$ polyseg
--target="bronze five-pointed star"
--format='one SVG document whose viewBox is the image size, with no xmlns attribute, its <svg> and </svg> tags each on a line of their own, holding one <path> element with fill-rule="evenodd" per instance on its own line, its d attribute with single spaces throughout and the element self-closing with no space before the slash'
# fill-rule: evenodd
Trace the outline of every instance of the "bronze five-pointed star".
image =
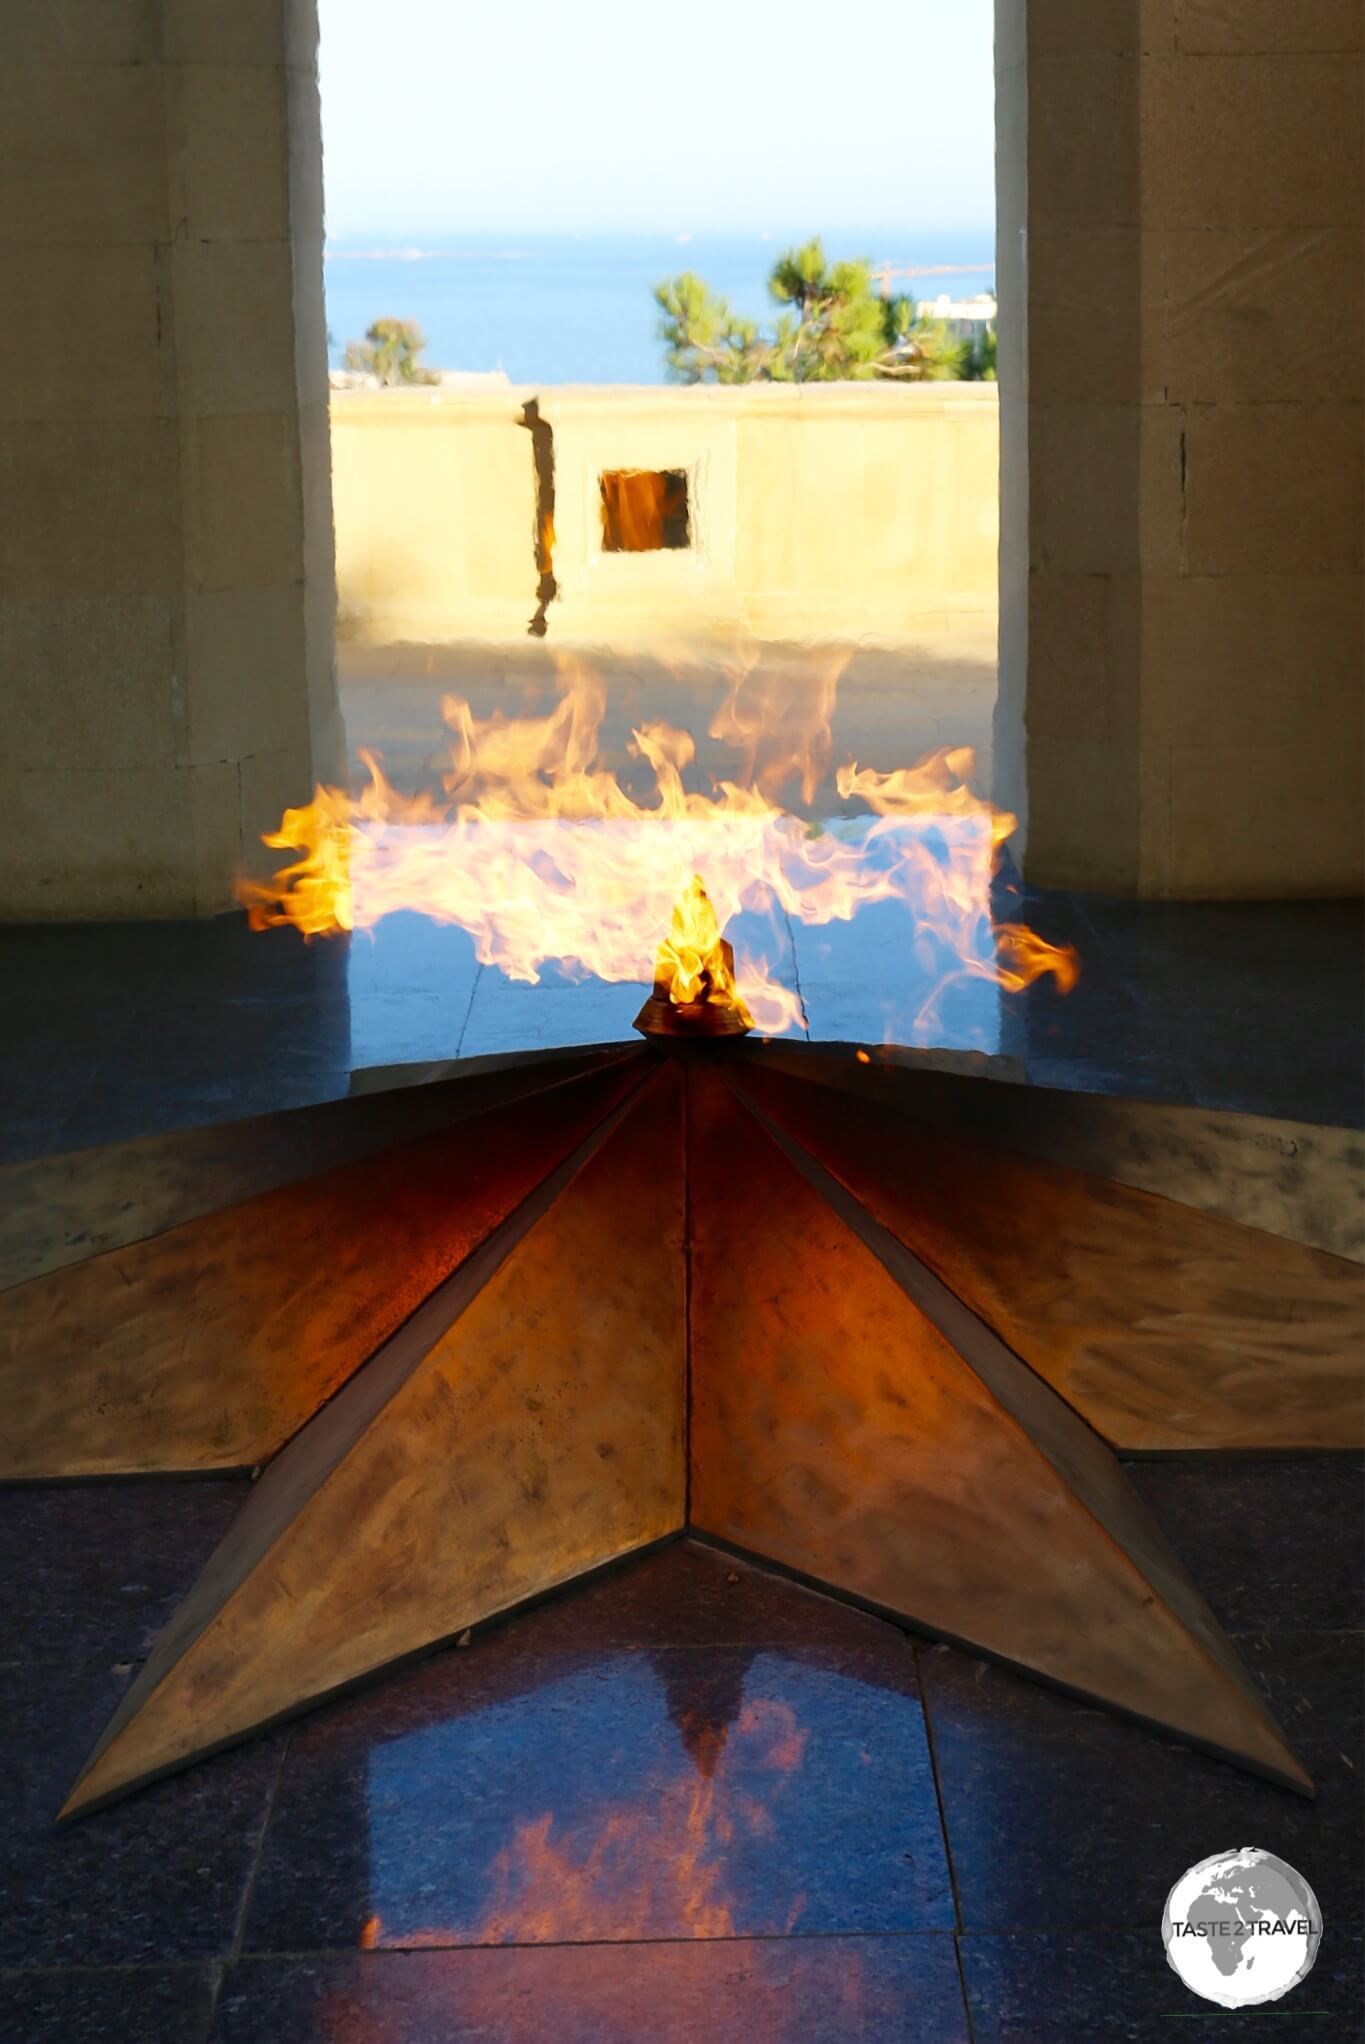
<svg viewBox="0 0 1365 2044">
<path fill-rule="evenodd" d="M 259 1467 L 240 1517 L 157 1644 L 72 1790 L 64 1815 L 92 1808 L 599 1567 L 689 1531 L 1310 1791 L 1311 1785 L 1195 1587 L 1151 1520 L 1113 1451 L 1349 1446 L 1359 1440 L 1360 1270 L 1330 1234 L 1322 1190 L 1342 1165 L 1331 1131 L 1303 1131 L 1290 1174 L 1238 1118 L 1049 1094 L 930 1069 L 922 1060 L 748 1043 L 553 1056 L 10 1171 L 27 1215 L 2 1242 L 9 1434 L 4 1474 L 21 1477 Z"/>
</svg>

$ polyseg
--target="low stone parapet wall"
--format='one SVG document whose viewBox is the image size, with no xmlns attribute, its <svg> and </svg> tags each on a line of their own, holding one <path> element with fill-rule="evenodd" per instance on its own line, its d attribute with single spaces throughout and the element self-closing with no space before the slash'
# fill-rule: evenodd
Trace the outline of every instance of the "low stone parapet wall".
<svg viewBox="0 0 1365 2044">
<path fill-rule="evenodd" d="M 959 637 L 977 646 L 994 632 L 998 530 L 998 411 L 993 384 L 846 385 L 726 387 L 582 387 L 332 392 L 331 419 L 340 634 L 371 643 L 521 640 L 534 621 L 551 642 L 627 645 L 676 633 L 893 645 Z M 667 477 L 667 543 L 631 551 L 613 478 L 627 473 Z"/>
</svg>

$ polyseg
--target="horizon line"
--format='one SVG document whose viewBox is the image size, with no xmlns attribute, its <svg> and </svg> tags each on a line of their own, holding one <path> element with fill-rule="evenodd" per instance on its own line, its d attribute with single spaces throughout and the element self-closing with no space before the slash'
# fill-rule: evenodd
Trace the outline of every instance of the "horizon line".
<svg viewBox="0 0 1365 2044">
<path fill-rule="evenodd" d="M 489 250 L 427 246 L 399 241 L 356 247 L 346 245 L 350 237 L 324 243 L 323 257 L 336 260 L 455 260 L 487 258 Z M 695 239 L 752 239 L 766 243 L 790 240 L 787 234 L 720 229 L 699 231 L 699 235 L 651 234 L 645 238 L 671 242 L 682 250 Z M 980 261 L 922 265 L 919 274 L 972 274 L 996 268 L 996 256 L 993 250 Z M 515 247 L 515 235 L 499 236 L 490 230 L 488 238 L 504 240 L 514 245 L 491 251 L 494 260 L 531 260 L 538 250 Z M 631 234 L 633 230 L 605 230 L 582 234 L 565 230 L 562 234 L 543 234 L 540 240 L 573 241 Z M 866 256 L 868 262 L 893 261 L 892 256 Z M 827 231 L 809 238 L 829 241 L 833 237 Z"/>
</svg>

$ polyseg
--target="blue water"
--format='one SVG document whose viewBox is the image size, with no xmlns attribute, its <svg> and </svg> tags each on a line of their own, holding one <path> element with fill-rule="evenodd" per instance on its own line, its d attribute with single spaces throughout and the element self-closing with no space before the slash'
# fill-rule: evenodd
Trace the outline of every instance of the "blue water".
<svg viewBox="0 0 1365 2044">
<path fill-rule="evenodd" d="M 504 370 L 514 383 L 659 383 L 665 379 L 652 287 L 681 271 L 692 269 L 744 315 L 768 322 L 775 313 L 766 289 L 766 275 L 779 254 L 802 235 L 764 237 L 753 233 L 689 238 L 608 236 L 477 239 L 427 245 L 419 256 L 401 249 L 329 248 L 325 277 L 332 364 L 339 367 L 347 341 L 361 337 L 375 317 L 416 319 L 427 335 L 427 363 L 448 370 Z M 942 290 L 966 294 L 990 287 L 993 277 L 993 229 L 985 223 L 978 232 L 915 232 L 896 239 L 855 229 L 825 234 L 826 255 L 832 260 L 863 255 L 894 266 L 979 265 L 967 274 L 893 281 L 893 288 L 929 298 Z"/>
</svg>

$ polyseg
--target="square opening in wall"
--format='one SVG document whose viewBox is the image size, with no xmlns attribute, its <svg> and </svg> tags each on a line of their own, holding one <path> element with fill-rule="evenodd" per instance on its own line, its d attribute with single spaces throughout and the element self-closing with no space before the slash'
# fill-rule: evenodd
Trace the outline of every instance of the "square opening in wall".
<svg viewBox="0 0 1365 2044">
<path fill-rule="evenodd" d="M 685 549 L 691 545 L 688 482 L 685 471 L 618 470 L 601 473 L 603 551 L 609 553 Z"/>
</svg>

